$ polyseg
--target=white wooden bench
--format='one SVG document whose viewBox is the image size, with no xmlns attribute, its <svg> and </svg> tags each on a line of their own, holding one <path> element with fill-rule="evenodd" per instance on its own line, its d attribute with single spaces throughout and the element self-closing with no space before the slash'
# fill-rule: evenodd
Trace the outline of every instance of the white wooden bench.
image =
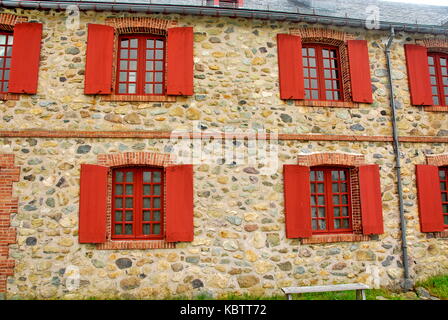
<svg viewBox="0 0 448 320">
<path fill-rule="evenodd" d="M 330 285 L 314 286 L 292 287 L 285 287 L 281 289 L 285 294 L 288 300 L 292 300 L 292 294 L 309 293 L 323 292 L 340 291 L 345 291 L 356 290 L 356 300 L 366 300 L 365 290 L 370 289 L 370 287 L 364 284 L 358 283 L 352 284 L 346 284 Z"/>
</svg>

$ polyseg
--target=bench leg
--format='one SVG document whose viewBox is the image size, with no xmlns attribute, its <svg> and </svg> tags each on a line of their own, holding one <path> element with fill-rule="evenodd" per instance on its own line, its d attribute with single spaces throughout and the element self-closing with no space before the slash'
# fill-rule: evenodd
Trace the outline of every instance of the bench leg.
<svg viewBox="0 0 448 320">
<path fill-rule="evenodd" d="M 290 294 L 286 294 L 287 300 L 292 300 L 292 295 Z"/>
<path fill-rule="evenodd" d="M 365 290 L 361 289 L 362 290 L 356 290 L 356 299 L 359 300 L 366 300 Z"/>
</svg>

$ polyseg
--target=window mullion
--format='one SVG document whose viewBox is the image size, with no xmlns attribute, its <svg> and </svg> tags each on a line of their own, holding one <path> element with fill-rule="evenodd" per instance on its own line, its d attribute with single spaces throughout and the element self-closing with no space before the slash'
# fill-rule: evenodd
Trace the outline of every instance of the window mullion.
<svg viewBox="0 0 448 320">
<path fill-rule="evenodd" d="M 326 169 L 324 172 L 325 188 L 326 214 L 327 226 L 327 230 L 331 232 L 332 231 L 334 230 L 333 215 L 332 195 L 331 190 L 332 192 L 331 186 L 332 188 L 331 179 L 331 169 Z"/>
<path fill-rule="evenodd" d="M 142 95 L 144 94 L 144 88 L 145 66 L 145 56 L 146 42 L 146 38 L 145 38 L 141 36 L 138 39 L 138 53 L 137 60 L 138 58 L 137 69 L 137 94 Z"/>
<path fill-rule="evenodd" d="M 135 178 L 136 176 L 134 190 L 135 207 L 134 212 L 135 232 L 135 236 L 138 237 L 142 235 L 142 227 L 141 223 L 142 217 L 141 218 L 142 212 L 142 172 L 144 172 L 140 169 L 135 169 Z"/>
<path fill-rule="evenodd" d="M 444 92 L 443 79 L 441 67 L 440 62 L 441 56 L 436 54 L 434 57 L 435 64 L 434 66 L 436 70 L 437 84 L 437 92 L 439 99 L 440 105 L 445 106 L 446 106 L 446 104 Z"/>
</svg>

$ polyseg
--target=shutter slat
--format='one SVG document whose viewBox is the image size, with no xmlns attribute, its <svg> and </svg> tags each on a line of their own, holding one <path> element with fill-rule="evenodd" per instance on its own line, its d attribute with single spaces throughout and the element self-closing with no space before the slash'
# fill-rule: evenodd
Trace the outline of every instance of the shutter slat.
<svg viewBox="0 0 448 320">
<path fill-rule="evenodd" d="M 107 201 L 108 167 L 106 167 L 95 165 L 83 164 L 81 165 L 80 188 L 79 221 L 79 243 L 102 243 L 106 241 L 106 223 Z"/>
<path fill-rule="evenodd" d="M 424 106 L 429 106 L 433 105 L 432 93 L 431 89 L 428 59 L 427 48 L 422 46 L 410 44 L 405 44 L 406 61 L 407 67 L 409 86 L 411 97 L 411 102 L 413 105 Z"/>
<path fill-rule="evenodd" d="M 286 234 L 286 238 L 307 238 L 312 236 L 311 218 L 310 189 L 310 168 L 305 166 L 295 165 L 283 165 L 284 179 L 284 190 L 285 212 Z"/>
<path fill-rule="evenodd" d="M 360 195 L 362 220 L 363 234 L 369 235 L 370 234 L 380 234 L 384 233 L 383 221 L 382 204 L 381 184 L 380 177 L 380 169 L 378 165 L 365 165 L 359 167 L 359 181 Z"/>
<path fill-rule="evenodd" d="M 305 99 L 304 79 L 302 56 L 302 48 L 301 37 L 287 34 L 277 34 L 278 58 L 279 77 L 280 93 L 280 99 Z"/>
<path fill-rule="evenodd" d="M 193 215 L 193 165 L 177 165 L 173 166 L 167 167 L 165 172 L 166 176 L 166 242 L 181 242 L 193 241 L 194 234 Z"/>
<path fill-rule="evenodd" d="M 419 213 L 421 232 L 439 232 L 444 230 L 442 208 L 442 201 L 438 168 L 437 166 L 427 165 L 416 165 L 416 176 L 417 190 Z"/>
<path fill-rule="evenodd" d="M 193 27 L 178 27 L 168 29 L 167 44 L 167 72 L 166 79 L 167 83 L 166 88 L 167 95 L 182 95 L 186 96 L 193 95 Z"/>
<path fill-rule="evenodd" d="M 8 89 L 8 93 L 20 93 L 33 94 L 37 93 L 38 79 L 42 33 L 42 24 L 38 23 L 19 23 L 14 26 L 12 53 L 10 75 L 10 79 Z"/>
<path fill-rule="evenodd" d="M 114 28 L 106 25 L 88 24 L 88 33 L 86 57 L 85 78 L 84 94 L 112 94 L 112 81 L 114 41 Z"/>
<path fill-rule="evenodd" d="M 348 40 L 348 49 L 350 72 L 352 95 L 352 99 L 354 102 L 367 103 L 373 103 L 371 77 L 367 40 Z"/>
</svg>

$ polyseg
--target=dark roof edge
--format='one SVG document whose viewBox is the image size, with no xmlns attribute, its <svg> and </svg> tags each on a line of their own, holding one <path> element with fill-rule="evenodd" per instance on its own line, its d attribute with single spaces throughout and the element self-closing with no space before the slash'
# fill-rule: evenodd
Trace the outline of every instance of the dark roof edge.
<svg viewBox="0 0 448 320">
<path fill-rule="evenodd" d="M 342 17 L 325 16 L 319 15 L 287 12 L 269 11 L 265 10 L 224 8 L 161 4 L 140 4 L 118 3 L 78 2 L 58 0 L 54 1 L 35 1 L 23 0 L 19 1 L 7 0 L 0 0 L 0 7 L 12 8 L 35 9 L 55 9 L 64 10 L 69 6 L 75 5 L 81 10 L 112 11 L 144 12 L 145 13 L 167 13 L 225 17 L 243 18 L 269 20 L 300 22 L 317 23 L 326 25 L 358 27 L 368 30 L 365 20 Z M 448 27 L 437 25 L 406 24 L 402 23 L 381 21 L 377 30 L 389 30 L 393 27 L 396 32 L 424 33 L 448 35 Z"/>
</svg>

